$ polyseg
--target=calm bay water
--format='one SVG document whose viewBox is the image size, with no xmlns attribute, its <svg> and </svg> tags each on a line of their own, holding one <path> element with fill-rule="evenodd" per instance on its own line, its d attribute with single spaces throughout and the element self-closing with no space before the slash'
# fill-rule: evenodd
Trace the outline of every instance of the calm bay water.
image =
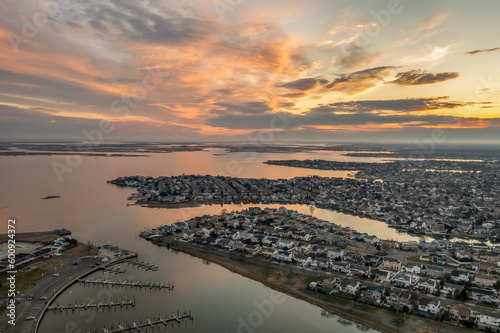
<svg viewBox="0 0 500 333">
<path fill-rule="evenodd" d="M 60 314 L 49 313 L 41 324 L 40 332 L 67 332 L 66 324 L 74 325 L 83 332 L 102 331 L 102 327 L 128 322 L 187 309 L 192 310 L 195 318 L 194 322 L 167 328 L 170 332 L 248 332 L 240 324 L 257 311 L 256 305 L 271 299 L 272 290 L 254 281 L 247 279 L 218 266 L 181 253 L 175 253 L 155 246 L 137 237 L 138 233 L 146 228 L 171 223 L 204 214 L 218 214 L 222 209 L 237 210 L 247 208 L 240 205 L 217 205 L 177 209 L 157 209 L 126 205 L 127 198 L 134 189 L 118 187 L 105 182 L 117 177 L 131 175 L 166 176 L 182 174 L 216 174 L 239 177 L 287 178 L 310 175 L 346 177 L 348 172 L 324 171 L 264 165 L 263 161 L 270 159 L 324 159 L 348 161 L 381 161 L 375 158 L 359 158 L 342 156 L 338 153 L 259 154 L 255 156 L 238 152 L 216 157 L 213 152 L 186 152 L 166 154 L 153 154 L 149 157 L 83 157 L 81 164 L 63 176 L 63 181 L 59 182 L 51 166 L 52 161 L 65 162 L 65 156 L 34 156 L 0 157 L 0 219 L 16 218 L 18 232 L 54 229 L 64 227 L 71 230 L 78 238 L 101 244 L 117 244 L 122 248 L 139 252 L 140 257 L 160 265 L 158 272 L 144 272 L 127 267 L 127 278 L 138 280 L 175 281 L 176 287 L 172 292 L 136 291 L 87 287 L 75 285 L 56 300 L 61 303 L 85 301 L 89 297 L 136 298 L 136 307 L 128 310 L 108 310 L 102 313 Z M 287 332 L 360 332 L 356 325 L 344 326 L 336 316 L 326 316 L 319 307 L 288 297 L 285 302 L 276 305 L 273 313 L 252 330 L 258 332 L 282 331 Z M 300 205 L 291 205 L 291 208 L 343 225 L 384 238 L 404 240 L 415 238 L 398 234 L 383 223 Z M 60 195 L 60 199 L 40 200 L 47 195 Z"/>
</svg>

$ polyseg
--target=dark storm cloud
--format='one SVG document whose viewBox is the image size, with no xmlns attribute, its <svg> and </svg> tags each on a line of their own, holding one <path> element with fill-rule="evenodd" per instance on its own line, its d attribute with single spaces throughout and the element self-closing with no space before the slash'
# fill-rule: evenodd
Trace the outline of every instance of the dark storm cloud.
<svg viewBox="0 0 500 333">
<path fill-rule="evenodd" d="M 480 49 L 472 51 L 466 52 L 465 53 L 465 54 L 470 55 L 474 55 L 479 53 L 492 52 L 500 50 L 500 47 L 495 47 L 497 48 L 485 49 Z"/>
<path fill-rule="evenodd" d="M 456 72 L 430 73 L 423 70 L 412 70 L 410 71 L 397 73 L 396 75 L 397 79 L 392 81 L 386 82 L 390 84 L 405 85 L 417 85 L 432 84 L 442 82 L 453 79 L 457 78 L 460 74 Z"/>
</svg>

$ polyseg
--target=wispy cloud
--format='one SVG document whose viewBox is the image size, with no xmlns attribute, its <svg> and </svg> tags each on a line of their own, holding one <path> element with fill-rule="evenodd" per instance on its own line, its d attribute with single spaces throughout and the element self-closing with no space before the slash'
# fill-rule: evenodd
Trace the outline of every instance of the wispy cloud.
<svg viewBox="0 0 500 333">
<path fill-rule="evenodd" d="M 427 71 L 423 70 L 412 70 L 410 71 L 397 73 L 396 75 L 397 79 L 385 83 L 391 84 L 404 85 L 417 85 L 432 84 L 449 80 L 459 77 L 459 73 L 455 72 L 431 73 Z"/>
<path fill-rule="evenodd" d="M 479 53 L 492 52 L 499 51 L 500 49 L 500 47 L 495 47 L 497 48 L 484 49 L 480 49 L 472 51 L 466 52 L 465 53 L 465 54 L 470 55 L 474 55 Z"/>
</svg>

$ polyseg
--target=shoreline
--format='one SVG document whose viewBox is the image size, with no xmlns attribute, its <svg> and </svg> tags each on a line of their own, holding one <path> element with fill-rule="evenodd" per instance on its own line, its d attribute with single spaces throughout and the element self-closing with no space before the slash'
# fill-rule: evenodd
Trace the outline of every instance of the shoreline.
<svg viewBox="0 0 500 333">
<path fill-rule="evenodd" d="M 282 285 L 265 280 L 249 274 L 237 266 L 233 266 L 222 260 L 220 260 L 207 252 L 182 246 L 178 244 L 169 244 L 169 249 L 181 252 L 203 260 L 206 260 L 218 265 L 232 272 L 240 275 L 244 277 L 260 283 L 272 289 L 283 293 L 296 299 L 309 303 L 340 317 L 365 326 L 383 333 L 399 333 L 400 331 L 384 326 L 343 311 L 336 307 L 319 300 L 314 299 L 302 294 L 291 287 L 288 288 Z M 164 247 L 166 246 L 154 243 L 153 244 Z"/>
</svg>

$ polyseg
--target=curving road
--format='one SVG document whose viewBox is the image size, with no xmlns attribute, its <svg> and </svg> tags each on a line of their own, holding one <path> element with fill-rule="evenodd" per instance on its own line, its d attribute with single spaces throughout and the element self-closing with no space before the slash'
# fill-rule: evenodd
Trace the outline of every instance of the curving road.
<svg viewBox="0 0 500 333">
<path fill-rule="evenodd" d="M 5 315 L 0 319 L 0 333 L 34 333 L 38 322 L 45 307 L 57 293 L 62 288 L 72 281 L 74 282 L 77 277 L 87 274 L 99 269 L 91 266 L 102 261 L 102 257 L 85 257 L 76 261 L 79 265 L 70 265 L 58 271 L 59 276 L 53 276 L 51 272 L 47 272 L 47 276 L 30 287 L 22 294 L 16 298 L 17 303 L 16 308 L 16 320 L 14 326 L 7 322 L 11 319 Z M 36 318 L 33 320 L 26 320 L 31 316 Z M 40 297 L 47 297 L 47 300 L 41 300 Z"/>
</svg>

